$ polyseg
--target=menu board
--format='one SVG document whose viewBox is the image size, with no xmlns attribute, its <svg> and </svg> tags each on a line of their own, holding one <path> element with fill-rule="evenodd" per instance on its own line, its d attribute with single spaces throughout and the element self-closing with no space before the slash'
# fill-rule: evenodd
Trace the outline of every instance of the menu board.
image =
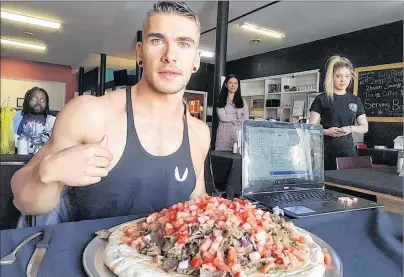
<svg viewBox="0 0 404 277">
<path fill-rule="evenodd" d="M 355 86 L 354 93 L 360 97 L 369 121 L 390 122 L 397 122 L 402 121 L 403 117 L 403 63 L 397 63 L 395 64 L 390 64 L 358 68 L 356 70 Z"/>
</svg>

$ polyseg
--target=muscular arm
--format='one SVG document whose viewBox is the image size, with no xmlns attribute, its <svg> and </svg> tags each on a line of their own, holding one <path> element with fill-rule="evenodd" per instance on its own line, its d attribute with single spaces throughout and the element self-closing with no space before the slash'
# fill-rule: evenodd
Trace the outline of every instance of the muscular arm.
<svg viewBox="0 0 404 277">
<path fill-rule="evenodd" d="M 198 158 L 198 163 L 200 166 L 199 174 L 197 176 L 196 184 L 194 189 L 190 196 L 191 199 L 198 197 L 198 196 L 206 194 L 206 188 L 205 184 L 204 175 L 205 160 L 210 147 L 210 131 L 206 124 L 200 121 L 194 129 L 195 134 L 195 138 L 191 141 L 192 145 L 191 148 L 196 149 L 194 157 Z"/>
<path fill-rule="evenodd" d="M 82 143 L 87 140 L 87 135 L 88 129 L 97 133 L 96 129 L 99 113 L 95 111 L 100 107 L 100 101 L 106 101 L 92 96 L 81 96 L 69 102 L 60 112 L 57 117 L 51 138 L 29 162 L 29 163 L 14 174 L 11 180 L 11 186 L 14 197 L 14 205 L 24 214 L 45 214 L 53 210 L 59 202 L 60 198 L 60 193 L 65 185 L 57 181 L 50 181 L 49 173 L 55 172 L 47 172 L 47 161 L 51 155 L 59 151 L 76 145 Z"/>
</svg>

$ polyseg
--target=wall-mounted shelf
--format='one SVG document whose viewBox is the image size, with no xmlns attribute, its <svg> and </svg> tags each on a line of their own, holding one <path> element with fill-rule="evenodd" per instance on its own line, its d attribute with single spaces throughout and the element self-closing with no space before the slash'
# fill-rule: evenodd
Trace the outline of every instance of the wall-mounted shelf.
<svg viewBox="0 0 404 277">
<path fill-rule="evenodd" d="M 301 100 L 305 100 L 305 107 L 304 118 L 309 116 L 310 98 L 319 94 L 319 69 L 307 71 L 291 73 L 287 74 L 257 78 L 254 79 L 242 80 L 240 85 L 242 97 L 245 99 L 250 109 L 252 108 L 252 101 L 256 99 L 260 99 L 264 98 L 264 108 L 260 109 L 254 108 L 252 111 L 252 115 L 267 119 L 269 118 L 278 119 L 282 121 L 292 121 L 291 114 L 292 116 L 293 105 L 294 101 Z M 279 107 L 266 107 L 267 100 L 275 101 L 279 101 Z M 297 89 L 293 91 L 289 91 L 293 87 Z"/>
<path fill-rule="evenodd" d="M 272 87 L 275 82 L 278 82 L 281 90 L 280 95 L 280 107 L 277 109 L 264 109 L 264 118 L 275 118 L 281 121 L 293 121 L 292 117 L 293 111 L 293 102 L 299 100 L 305 100 L 305 104 L 304 117 L 307 117 L 309 113 L 309 109 L 308 105 L 309 101 L 309 96 L 314 93 L 318 93 L 319 89 L 319 69 L 306 71 L 267 77 L 266 83 L 266 90 Z M 266 93 L 265 101 L 274 98 L 270 97 L 271 93 Z"/>
</svg>

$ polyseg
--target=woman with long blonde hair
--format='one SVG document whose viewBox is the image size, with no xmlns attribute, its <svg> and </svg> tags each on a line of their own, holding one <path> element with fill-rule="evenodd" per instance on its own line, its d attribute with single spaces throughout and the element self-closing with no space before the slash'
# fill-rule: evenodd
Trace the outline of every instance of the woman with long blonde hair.
<svg viewBox="0 0 404 277">
<path fill-rule="evenodd" d="M 336 169 L 336 157 L 347 157 L 356 155 L 356 150 L 353 141 L 352 133 L 358 133 L 363 134 L 368 132 L 368 124 L 363 105 L 360 98 L 349 92 L 347 92 L 347 88 L 352 84 L 355 72 L 352 63 L 346 58 L 337 55 L 330 57 L 327 63 L 327 69 L 324 84 L 325 92 L 317 96 L 311 105 L 309 122 L 312 124 L 320 124 L 323 126 L 324 140 L 324 166 L 326 170 Z"/>
</svg>

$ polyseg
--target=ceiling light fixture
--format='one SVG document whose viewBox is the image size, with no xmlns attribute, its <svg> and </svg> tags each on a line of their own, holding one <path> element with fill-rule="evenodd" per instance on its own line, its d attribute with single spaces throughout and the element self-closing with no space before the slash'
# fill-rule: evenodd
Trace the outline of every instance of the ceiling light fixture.
<svg viewBox="0 0 404 277">
<path fill-rule="evenodd" d="M 211 58 L 215 56 L 215 54 L 211 52 L 202 50 L 201 52 L 201 56 L 204 57 Z"/>
<path fill-rule="evenodd" d="M 10 40 L 1 38 L 1 44 L 10 45 L 25 48 L 29 48 L 38 50 L 45 51 L 47 47 L 43 45 L 40 45 L 28 43 L 17 41 Z"/>
<path fill-rule="evenodd" d="M 27 16 L 22 15 L 9 12 L 1 10 L 1 18 L 24 23 L 40 26 L 45 27 L 56 29 L 60 29 L 61 23 L 45 20 Z"/>
<path fill-rule="evenodd" d="M 284 33 L 260 27 L 254 24 L 248 23 L 245 22 L 245 23 L 240 26 L 241 27 L 245 29 L 259 33 L 264 35 L 269 36 L 276 38 L 282 39 L 286 37 L 286 34 Z"/>
</svg>

